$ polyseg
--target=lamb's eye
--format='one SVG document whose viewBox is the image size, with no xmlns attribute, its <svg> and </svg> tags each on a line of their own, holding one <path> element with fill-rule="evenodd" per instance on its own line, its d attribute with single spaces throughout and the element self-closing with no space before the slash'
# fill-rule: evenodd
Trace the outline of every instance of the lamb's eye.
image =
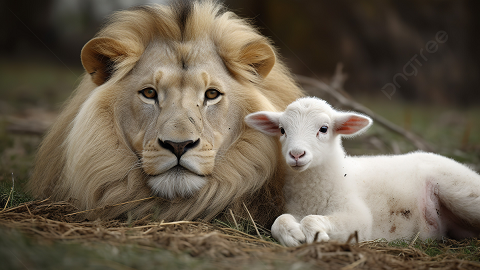
<svg viewBox="0 0 480 270">
<path fill-rule="evenodd" d="M 152 88 L 146 88 L 140 91 L 140 92 L 145 98 L 150 99 L 155 99 L 157 98 L 157 94 L 156 90 L 155 90 Z"/>
<path fill-rule="evenodd" d="M 286 133 L 285 132 L 284 128 L 280 128 L 280 131 L 282 135 Z"/>
<path fill-rule="evenodd" d="M 323 126 L 320 128 L 320 132 L 325 134 L 326 132 L 327 134 L 328 128 L 327 126 Z"/>
<path fill-rule="evenodd" d="M 211 100 L 218 98 L 221 94 L 218 90 L 214 89 L 208 89 L 205 93 L 205 98 Z"/>
</svg>

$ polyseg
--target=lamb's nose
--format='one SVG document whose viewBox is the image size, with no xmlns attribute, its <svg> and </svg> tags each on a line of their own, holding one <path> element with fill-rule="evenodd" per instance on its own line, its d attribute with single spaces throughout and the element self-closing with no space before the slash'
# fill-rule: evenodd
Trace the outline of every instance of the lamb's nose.
<svg viewBox="0 0 480 270">
<path fill-rule="evenodd" d="M 180 142 L 175 142 L 168 140 L 164 140 L 166 141 L 159 140 L 159 142 L 160 146 L 172 152 L 177 158 L 178 159 L 186 152 L 191 149 L 195 147 L 200 144 L 199 143 L 200 139 L 199 139 L 195 141 L 191 140 Z"/>
<path fill-rule="evenodd" d="M 305 151 L 290 151 L 290 153 L 289 153 L 291 157 L 295 159 L 297 161 L 302 157 L 305 155 Z"/>
</svg>

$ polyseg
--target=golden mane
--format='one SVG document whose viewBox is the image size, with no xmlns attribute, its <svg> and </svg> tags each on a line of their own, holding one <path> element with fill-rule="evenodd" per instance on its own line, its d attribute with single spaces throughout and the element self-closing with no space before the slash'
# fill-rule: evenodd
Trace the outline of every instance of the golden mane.
<svg viewBox="0 0 480 270">
<path fill-rule="evenodd" d="M 115 13 L 104 27 L 82 50 L 82 62 L 87 71 L 78 87 L 42 143 L 37 155 L 33 174 L 28 184 L 29 191 L 37 198 L 49 197 L 55 200 L 72 200 L 82 210 L 97 208 L 150 197 L 152 193 L 145 180 L 146 176 L 139 165 L 138 153 L 131 150 L 120 124 L 119 109 L 111 97 L 105 97 L 104 89 L 119 93 L 120 81 L 129 75 L 150 43 L 158 39 L 176 43 L 206 38 L 212 41 L 218 54 L 231 75 L 244 86 L 245 96 L 240 100 L 235 100 L 244 110 L 235 121 L 242 121 L 247 114 L 261 110 L 282 110 L 290 103 L 302 95 L 285 66 L 279 61 L 275 50 L 268 39 L 262 36 L 249 24 L 213 1 L 203 1 L 169 6 L 153 5 L 140 7 Z M 215 159 L 215 168 L 206 186 L 190 197 L 171 200 L 156 198 L 89 212 L 88 218 L 114 218 L 130 212 L 136 218 L 151 213 L 161 220 L 191 220 L 199 218 L 210 220 L 229 206 L 236 214 L 243 214 L 243 202 L 258 222 L 268 225 L 283 211 L 283 163 L 277 140 L 243 125 L 241 132 L 237 134 L 225 153 Z"/>
</svg>

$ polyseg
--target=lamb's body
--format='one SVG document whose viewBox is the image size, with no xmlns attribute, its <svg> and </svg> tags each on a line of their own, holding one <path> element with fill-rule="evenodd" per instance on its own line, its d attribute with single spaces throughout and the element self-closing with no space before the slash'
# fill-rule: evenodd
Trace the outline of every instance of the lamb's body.
<svg viewBox="0 0 480 270">
<path fill-rule="evenodd" d="M 467 223 L 452 224 L 454 220 L 461 221 L 451 213 L 453 212 L 474 224 L 480 224 L 480 177 L 474 172 L 452 160 L 438 155 L 417 152 L 399 156 L 353 157 L 343 158 L 343 166 L 335 173 L 340 177 L 335 177 L 338 181 L 334 183 L 320 176 L 324 170 L 311 169 L 303 172 L 290 172 L 284 189 L 287 200 L 286 210 L 299 220 L 308 215 L 338 215 L 344 209 L 350 222 L 336 225 L 337 229 L 345 227 L 336 234 L 329 234 L 330 238 L 344 240 L 352 232 L 356 230 L 360 232 L 360 238 L 364 240 L 382 238 L 389 240 L 412 236 L 419 232 L 422 239 L 439 237 L 446 235 L 456 238 L 474 236 L 475 229 Z M 444 204 L 449 202 L 452 209 L 448 210 Z M 359 218 L 354 218 L 348 213 L 354 213 Z M 441 197 L 445 202 L 439 201 Z"/>
<path fill-rule="evenodd" d="M 269 114 L 258 113 L 246 123 L 265 131 L 265 123 L 255 122 L 266 117 L 274 124 L 279 125 L 288 137 L 282 136 L 283 153 L 286 157 L 287 162 L 293 169 L 288 173 L 284 190 L 287 202 L 286 207 L 287 213 L 277 218 L 272 228 L 272 233 L 279 241 L 288 246 L 297 245 L 303 241 L 326 240 L 331 239 L 345 241 L 353 231 L 358 231 L 361 240 L 384 238 L 391 240 L 400 238 L 413 237 L 417 232 L 422 239 L 446 236 L 461 238 L 478 235 L 480 231 L 480 176 L 465 166 L 447 158 L 434 154 L 418 152 L 403 155 L 350 157 L 346 156 L 341 145 L 341 135 L 351 135 L 368 128 L 371 120 L 360 115 L 337 112 L 317 99 L 305 98 L 290 105 L 286 112 Z M 308 134 L 315 130 L 315 125 L 330 127 L 329 132 L 322 134 L 318 131 L 315 141 Z M 312 109 L 312 105 L 321 107 Z"/>
</svg>

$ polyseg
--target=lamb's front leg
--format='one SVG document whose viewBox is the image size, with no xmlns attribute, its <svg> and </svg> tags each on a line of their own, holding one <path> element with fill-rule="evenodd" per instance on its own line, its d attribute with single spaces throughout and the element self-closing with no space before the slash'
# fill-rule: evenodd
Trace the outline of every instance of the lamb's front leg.
<svg viewBox="0 0 480 270">
<path fill-rule="evenodd" d="M 279 241 L 282 245 L 287 246 L 297 246 L 305 242 L 306 238 L 302 231 L 300 223 L 296 219 L 296 218 L 289 214 L 283 214 L 276 219 L 271 228 L 272 236 Z"/>
<path fill-rule="evenodd" d="M 363 213 L 363 215 L 358 213 L 351 213 L 349 214 L 335 214 L 327 216 L 317 215 L 310 215 L 306 216 L 300 221 L 301 229 L 306 238 L 306 242 L 309 243 L 316 241 L 327 241 L 331 239 L 339 241 L 346 241 L 353 232 L 358 231 L 360 239 L 369 239 L 371 234 L 372 226 L 372 218 L 370 213 Z"/>
</svg>

